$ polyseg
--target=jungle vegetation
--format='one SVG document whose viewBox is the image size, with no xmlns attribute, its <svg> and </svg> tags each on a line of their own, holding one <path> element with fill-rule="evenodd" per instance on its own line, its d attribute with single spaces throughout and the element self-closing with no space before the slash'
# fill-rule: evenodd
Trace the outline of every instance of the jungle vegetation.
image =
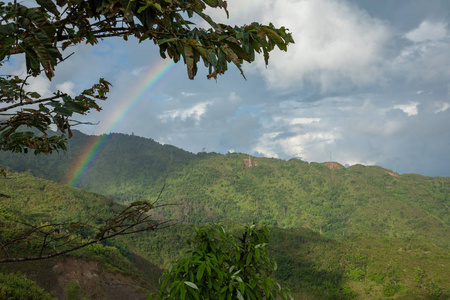
<svg viewBox="0 0 450 300">
<path fill-rule="evenodd" d="M 95 215 L 107 217 L 114 211 L 120 211 L 122 202 L 156 198 L 165 181 L 165 186 L 160 201 L 176 205 L 154 210 L 152 216 L 157 220 L 175 219 L 179 224 L 162 230 L 121 237 L 72 254 L 83 259 L 96 259 L 109 268 L 125 274 L 136 274 L 139 283 L 146 279 L 141 266 L 146 265 L 156 270 L 145 289 L 156 292 L 158 288 L 157 279 L 175 259 L 182 259 L 190 246 L 185 242 L 195 237 L 195 227 L 219 222 L 231 234 L 239 236 L 246 225 L 256 222 L 268 224 L 270 231 L 270 239 L 266 249 L 279 265 L 273 275 L 280 284 L 289 288 L 294 299 L 379 298 L 411 298 L 444 299 L 449 295 L 449 282 L 448 215 L 449 179 L 441 177 L 432 178 L 413 174 L 400 175 L 379 167 L 356 166 L 331 170 L 322 164 L 305 162 L 295 159 L 287 161 L 262 158 L 253 158 L 259 165 L 255 167 L 245 167 L 243 160 L 249 156 L 242 154 L 189 153 L 169 145 L 161 145 L 151 140 L 116 133 L 105 156 L 93 170 L 93 174 L 104 172 L 109 176 L 92 176 L 82 184 L 82 189 L 56 183 L 64 180 L 63 174 L 77 156 L 77 152 L 90 137 L 75 131 L 70 153 L 39 157 L 28 154 L 1 154 L 0 161 L 10 163 L 9 175 L 1 180 L 2 206 L 26 219 L 57 221 L 63 216 L 74 219 Z M 121 172 L 109 172 L 117 167 L 114 159 L 107 158 L 118 157 L 123 161 Z M 130 147 L 142 155 L 126 155 Z M 129 200 L 120 191 L 128 186 Z M 51 172 L 51 167 L 59 165 L 59 172 Z M 132 172 L 128 165 L 138 168 L 139 172 Z M 88 192 L 84 188 L 98 189 L 96 193 Z M 49 177 L 54 181 L 45 180 L 33 176 Z M 146 175 L 152 180 L 144 181 Z M 114 187 L 120 181 L 123 185 Z"/>
</svg>

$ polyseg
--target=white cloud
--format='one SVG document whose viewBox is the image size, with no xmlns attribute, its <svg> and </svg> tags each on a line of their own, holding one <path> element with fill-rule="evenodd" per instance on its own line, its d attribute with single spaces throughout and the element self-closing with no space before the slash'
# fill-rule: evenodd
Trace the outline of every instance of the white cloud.
<svg viewBox="0 0 450 300">
<path fill-rule="evenodd" d="M 320 122 L 320 118 L 293 118 L 290 122 L 289 124 L 292 125 L 305 125 L 310 124 L 314 122 Z"/>
<path fill-rule="evenodd" d="M 287 155 L 295 157 L 302 157 L 303 159 L 310 160 L 313 158 L 315 150 L 314 152 L 307 149 L 315 144 L 320 144 L 325 145 L 333 143 L 336 137 L 332 132 L 310 132 L 298 135 L 280 140 L 279 142 L 282 148 Z"/>
<path fill-rule="evenodd" d="M 390 73 L 388 76 L 402 80 L 411 85 L 410 89 L 430 83 L 434 85 L 437 83 L 447 84 L 450 79 L 450 69 L 447 67 L 450 63 L 450 57 L 448 54 L 450 50 L 450 39 L 444 39 L 439 41 L 425 41 L 420 43 L 416 43 L 410 46 L 403 48 L 400 53 L 389 65 Z"/>
<path fill-rule="evenodd" d="M 252 148 L 252 152 L 261 154 L 265 156 L 266 157 L 270 157 L 277 158 L 279 157 L 276 150 L 272 149 L 277 146 L 275 141 L 273 140 L 281 133 L 279 132 L 270 132 L 268 133 L 264 133 L 258 140 L 257 144 Z"/>
<path fill-rule="evenodd" d="M 348 159 L 339 160 L 342 164 L 351 166 L 354 165 L 359 164 L 363 165 L 370 166 L 376 165 L 377 162 L 373 160 L 369 160 L 350 158 Z"/>
<path fill-rule="evenodd" d="M 69 81 L 66 81 L 60 84 L 56 84 L 55 88 L 61 91 L 61 92 L 66 93 L 69 95 L 73 96 L 74 94 L 73 89 L 75 88 L 75 84 L 73 82 Z"/>
<path fill-rule="evenodd" d="M 396 109 L 400 109 L 401 110 L 409 116 L 414 116 L 418 115 L 418 107 L 419 103 L 417 102 L 412 102 L 408 104 L 396 105 L 392 108 Z"/>
<path fill-rule="evenodd" d="M 419 26 L 419 27 L 405 34 L 406 38 L 414 42 L 421 42 L 429 40 L 434 41 L 443 39 L 447 33 L 446 28 L 447 24 L 443 22 L 435 22 L 423 21 Z"/>
<path fill-rule="evenodd" d="M 148 67 L 146 66 L 142 67 L 138 67 L 131 70 L 130 72 L 133 76 L 138 77 L 144 74 L 144 72 L 148 70 Z"/>
<path fill-rule="evenodd" d="M 438 102 L 440 103 L 435 103 L 435 108 L 434 112 L 436 113 L 443 112 L 450 108 L 450 103 L 446 102 Z"/>
<path fill-rule="evenodd" d="M 30 84 L 26 87 L 27 92 L 28 91 L 33 91 L 38 93 L 43 97 L 48 97 L 52 95 L 51 89 L 50 86 L 51 86 L 50 82 L 46 77 L 42 76 L 37 76 L 39 77 L 30 77 L 27 82 Z"/>
<path fill-rule="evenodd" d="M 198 122 L 203 114 L 204 116 L 207 106 L 211 104 L 210 102 L 203 102 L 201 103 L 195 104 L 195 105 L 191 107 L 186 109 L 172 110 L 167 111 L 162 113 L 159 117 L 163 122 L 166 122 L 174 119 L 179 118 L 184 121 L 185 120 L 189 118 L 193 118 Z"/>
<path fill-rule="evenodd" d="M 326 0 L 304 1 L 278 0 L 261 2 L 258 13 L 262 14 L 264 21 L 271 21 L 277 26 L 286 26 L 292 33 L 295 43 L 289 46 L 287 52 L 278 51 L 272 53 L 268 68 L 266 71 L 263 62 L 258 62 L 259 69 L 272 88 L 298 87 L 305 83 L 311 83 L 318 86 L 323 91 L 334 91 L 344 89 L 354 85 L 361 86 L 375 81 L 380 77 L 378 64 L 382 62 L 385 44 L 391 38 L 387 25 L 381 21 L 373 18 L 364 11 L 344 1 Z"/>
<path fill-rule="evenodd" d="M 185 97 L 189 97 L 197 95 L 194 93 L 186 92 L 182 91 L 184 92 L 181 92 L 181 95 Z"/>
</svg>

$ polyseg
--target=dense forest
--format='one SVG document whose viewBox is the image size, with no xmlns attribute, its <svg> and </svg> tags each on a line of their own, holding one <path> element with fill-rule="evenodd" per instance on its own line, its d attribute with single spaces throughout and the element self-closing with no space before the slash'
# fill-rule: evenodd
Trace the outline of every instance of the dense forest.
<svg viewBox="0 0 450 300">
<path fill-rule="evenodd" d="M 448 203 L 450 191 L 450 180 L 444 177 L 431 178 L 413 174 L 400 175 L 380 167 L 356 165 L 346 168 L 335 163 L 336 169 L 331 169 L 320 163 L 309 163 L 296 159 L 287 161 L 268 158 L 254 158 L 258 165 L 254 167 L 245 167 L 243 161 L 249 157 L 245 154 L 231 153 L 224 155 L 213 153 L 200 153 L 196 155 L 169 145 L 161 145 L 153 140 L 122 134 L 113 134 L 108 146 L 77 187 L 111 197 L 118 202 L 129 202 L 156 197 L 164 185 L 161 202 L 178 204 L 177 207 L 161 211 L 162 217 L 194 224 L 199 224 L 226 220 L 236 222 L 263 221 L 270 225 L 285 228 L 305 227 L 321 233 L 327 237 L 337 238 L 349 233 L 374 233 L 394 237 L 419 237 L 449 249 L 448 232 Z M 76 132 L 67 153 L 47 156 L 40 155 L 0 153 L 0 161 L 5 161 L 12 170 L 23 172 L 65 184 L 68 176 L 79 160 L 80 154 L 93 137 Z"/>
<path fill-rule="evenodd" d="M 250 157 L 244 154 L 190 153 L 169 145 L 161 145 L 151 140 L 129 135 L 113 134 L 107 147 L 78 188 L 67 186 L 67 177 L 87 143 L 94 137 L 75 132 L 68 152 L 49 156 L 0 153 L 0 164 L 8 168 L 7 177 L 0 180 L 2 239 L 19 229 L 21 219 L 30 223 L 80 221 L 95 217 L 103 219 L 120 210 L 124 204 L 143 199 L 155 199 L 164 185 L 164 190 L 159 201 L 164 204 L 177 204 L 152 210 L 152 217 L 158 220 L 175 220 L 177 224 L 164 229 L 115 238 L 74 252 L 68 256 L 48 261 L 1 265 L 4 271 L 20 271 L 47 291 L 59 297 L 73 293 L 95 299 L 101 292 L 101 282 L 92 290 L 85 281 L 62 280 L 63 273 L 57 269 L 70 263 L 96 262 L 103 281 L 110 276 L 122 274 L 121 284 L 133 287 L 133 292 L 142 295 L 158 289 L 157 279 L 172 260 L 181 256 L 189 246 L 185 243 L 193 234 L 192 226 L 219 222 L 236 234 L 243 225 L 253 222 L 267 223 L 271 229 L 269 251 L 279 265 L 275 275 L 280 283 L 289 287 L 295 299 L 378 298 L 414 298 L 445 299 L 450 296 L 449 281 L 448 203 L 450 192 L 450 178 L 426 177 L 414 174 L 398 174 L 382 168 L 358 165 L 346 168 L 334 163 L 332 168 L 321 163 L 309 163 L 296 159 L 287 161 L 267 158 L 251 158 L 256 166 L 248 167 L 243 162 Z M 10 277 L 1 278 L 3 283 L 29 280 L 12 273 Z M 17 247 L 17 253 L 27 250 Z"/>
</svg>

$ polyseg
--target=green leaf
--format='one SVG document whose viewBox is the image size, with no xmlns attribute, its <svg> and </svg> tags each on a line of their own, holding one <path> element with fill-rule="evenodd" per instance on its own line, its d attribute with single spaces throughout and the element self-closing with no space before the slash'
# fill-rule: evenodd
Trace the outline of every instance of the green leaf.
<svg viewBox="0 0 450 300">
<path fill-rule="evenodd" d="M 147 6 L 142 6 L 138 9 L 137 13 L 140 14 L 141 13 L 149 7 Z"/>
<path fill-rule="evenodd" d="M 162 44 L 174 41 L 179 40 L 179 38 L 169 38 L 167 39 L 161 39 L 157 40 L 158 45 L 162 45 Z"/>
<path fill-rule="evenodd" d="M 204 2 L 208 5 L 212 7 L 216 7 L 218 4 L 218 0 L 203 0 L 203 2 Z"/>
<path fill-rule="evenodd" d="M 186 281 L 183 283 L 190 287 L 196 290 L 198 290 L 198 288 L 196 284 L 192 282 Z"/>
<path fill-rule="evenodd" d="M 244 299 L 240 291 L 239 290 L 239 289 L 236 290 L 237 294 L 237 298 L 240 300 L 244 300 Z"/>
<path fill-rule="evenodd" d="M 166 11 L 164 11 L 159 3 L 151 2 L 149 3 L 148 4 L 148 5 L 153 7 L 159 11 L 160 13 L 164 13 Z"/>
<path fill-rule="evenodd" d="M 54 112 L 64 116 L 72 116 L 73 112 L 71 110 L 64 107 L 56 107 L 54 110 Z"/>
<path fill-rule="evenodd" d="M 191 45 L 184 45 L 184 57 L 185 63 L 187 66 L 188 75 L 189 79 L 194 79 L 197 70 L 196 66 L 196 62 L 194 60 L 193 49 Z"/>
<path fill-rule="evenodd" d="M 262 26 L 261 29 L 263 32 L 267 34 L 267 35 L 270 39 L 270 41 L 274 42 L 280 50 L 285 51 L 287 51 L 287 46 L 283 40 L 277 32 L 271 28 L 266 26 Z M 274 46 L 270 47 L 273 48 L 273 47 Z"/>
<path fill-rule="evenodd" d="M 206 267 L 206 263 L 202 263 L 199 268 L 198 268 L 196 277 L 197 281 L 200 281 L 202 278 Z"/>
<path fill-rule="evenodd" d="M 66 102 L 63 106 L 73 112 L 82 114 L 83 113 L 88 109 L 87 107 L 78 103 L 71 101 L 70 102 Z"/>
<path fill-rule="evenodd" d="M 251 251 L 247 257 L 246 262 L 246 266 L 250 265 L 250 264 L 252 260 L 253 254 Z"/>
<path fill-rule="evenodd" d="M 259 260 L 260 256 L 260 249 L 255 247 L 255 259 L 258 260 Z"/>
<path fill-rule="evenodd" d="M 36 98 L 40 98 L 42 96 L 38 93 L 36 92 L 32 92 L 28 94 L 30 95 L 29 96 L 36 99 Z"/>
<path fill-rule="evenodd" d="M 59 16 L 59 12 L 55 4 L 54 5 L 54 1 L 48 0 L 36 0 L 36 1 L 39 5 L 43 7 L 52 13 L 57 16 Z"/>
</svg>

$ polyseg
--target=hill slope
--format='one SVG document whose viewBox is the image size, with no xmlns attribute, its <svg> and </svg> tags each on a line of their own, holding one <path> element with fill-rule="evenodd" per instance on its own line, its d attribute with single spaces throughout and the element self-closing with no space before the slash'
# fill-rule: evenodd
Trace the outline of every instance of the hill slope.
<svg viewBox="0 0 450 300">
<path fill-rule="evenodd" d="M 450 178 L 431 178 L 412 174 L 396 177 L 389 175 L 388 170 L 378 167 L 365 167 L 361 165 L 331 170 L 322 164 L 314 163 L 309 164 L 298 160 L 283 161 L 275 159 L 259 158 L 257 167 L 245 167 L 242 162 L 246 155 L 238 154 L 219 155 L 209 154 L 199 159 L 191 161 L 183 171 L 168 173 L 164 195 L 165 200 L 182 203 L 173 211 L 172 218 L 183 218 L 186 222 L 199 223 L 220 220 L 231 220 L 240 222 L 261 221 L 284 228 L 307 227 L 330 237 L 342 237 L 350 233 L 364 233 L 381 234 L 393 237 L 408 237 L 417 236 L 448 249 L 450 245 L 448 240 L 450 183 Z M 164 183 L 160 181 L 153 184 L 155 190 Z"/>
<path fill-rule="evenodd" d="M 76 287 L 80 290 L 81 295 L 90 299 L 123 299 L 124 293 L 128 293 L 137 299 L 146 299 L 149 291 L 157 289 L 157 281 L 161 272 L 159 268 L 134 253 L 119 239 L 105 241 L 100 244 L 94 244 L 67 255 L 47 260 L 0 264 L 1 272 L 22 272 L 29 278 L 36 281 L 40 286 L 59 298 L 64 298 L 67 290 Z M 84 222 L 92 218 L 92 224 L 101 219 L 107 219 L 117 212 L 122 210 L 122 206 L 103 196 L 89 192 L 60 185 L 51 181 L 33 177 L 27 174 L 9 172 L 7 178 L 0 178 L 0 240 L 2 245 L 23 228 L 23 224 L 39 225 L 47 223 Z M 29 256 L 31 249 L 35 246 L 40 247 L 33 239 L 29 238 L 11 247 L 8 252 L 14 257 L 20 257 Z M 0 251 L 0 258 L 5 257 L 5 251 Z M 90 235 L 86 232 L 85 240 Z"/>
<path fill-rule="evenodd" d="M 361 235 L 349 234 L 337 241 L 305 228 L 286 229 L 272 228 L 270 251 L 277 261 L 279 266 L 276 276 L 281 282 L 292 289 L 296 299 L 358 299 L 391 297 L 412 299 L 416 298 L 445 299 L 450 296 L 449 285 L 450 275 L 447 271 L 450 267 L 450 253 L 430 243 L 413 238 L 404 239 L 388 238 L 378 235 Z M 154 264 L 167 268 L 167 262 L 183 254 L 187 246 L 186 241 L 192 233 L 188 224 L 180 224 L 167 229 L 128 236 L 76 252 L 72 255 L 56 259 L 0 266 L 1 272 L 20 271 L 59 298 L 65 298 L 68 292 L 79 292 L 90 299 L 120 299 L 124 297 L 123 291 L 137 299 L 144 299 L 146 291 L 155 289 L 160 270 Z M 57 184 L 53 182 L 23 174 L 9 172 L 7 178 L 0 179 L 0 211 L 34 222 L 77 220 L 82 220 L 94 215 L 104 218 L 121 207 L 103 196 Z M 12 226 L 5 226 L 4 213 L 0 213 L 2 218 L 0 230 L 1 237 L 10 230 Z M 237 232 L 242 226 L 228 222 L 228 227 Z"/>
<path fill-rule="evenodd" d="M 162 202 L 181 204 L 173 209 L 167 209 L 161 217 L 197 224 L 223 220 L 237 222 L 264 221 L 271 225 L 285 228 L 306 227 L 332 238 L 341 237 L 353 233 L 381 234 L 392 237 L 418 237 L 450 250 L 449 224 L 450 177 L 426 177 L 414 174 L 397 175 L 383 168 L 358 165 L 347 168 L 336 168 L 337 164 L 331 164 L 331 169 L 323 164 L 305 162 L 295 159 L 287 161 L 277 159 L 255 158 L 257 166 L 247 168 L 243 162 L 249 156 L 236 153 L 224 155 L 200 153 L 195 155 L 172 146 L 159 144 L 152 140 L 121 134 L 112 134 L 109 143 L 81 184 L 81 188 L 107 195 L 121 201 L 132 201 L 154 197 L 165 184 Z M 0 153 L 0 164 L 22 172 L 30 168 L 32 174 L 64 183 L 67 178 L 93 137 L 77 132 L 71 142 L 68 154 L 44 156 Z"/>
</svg>

